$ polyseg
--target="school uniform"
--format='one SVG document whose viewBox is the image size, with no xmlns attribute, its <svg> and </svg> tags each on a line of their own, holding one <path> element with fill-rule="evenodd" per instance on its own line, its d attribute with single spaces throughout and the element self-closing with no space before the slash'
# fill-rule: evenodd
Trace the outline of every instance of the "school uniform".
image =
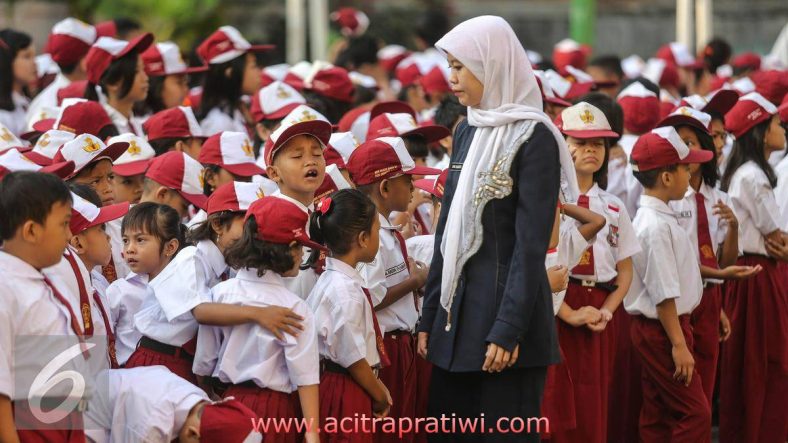
<svg viewBox="0 0 788 443">
<path fill-rule="evenodd" d="M 231 115 L 219 108 L 213 108 L 208 113 L 200 122 L 204 136 L 209 137 L 215 134 L 224 131 L 241 132 L 248 133 L 246 122 L 242 114 L 239 110 L 235 109 Z"/>
<path fill-rule="evenodd" d="M 669 299 L 674 299 L 681 328 L 688 348 L 692 353 L 693 341 L 689 316 L 700 302 L 702 287 L 697 251 L 680 225 L 675 214 L 667 204 L 654 197 L 643 195 L 640 200 L 640 210 L 632 223 L 642 250 L 632 257 L 634 273 L 631 287 L 624 300 L 625 310 L 632 315 L 631 332 L 632 342 L 642 361 L 642 386 L 643 402 L 638 423 L 641 442 L 697 442 L 710 440 L 711 409 L 703 391 L 702 380 L 695 370 L 689 387 L 673 379 L 675 368 L 670 350 L 672 345 L 657 315 L 657 305 Z"/>
<path fill-rule="evenodd" d="M 58 73 L 52 83 L 37 94 L 30 103 L 27 110 L 26 120 L 27 128 L 31 129 L 33 124 L 41 119 L 41 115 L 50 109 L 54 109 L 58 108 L 57 92 L 61 89 L 67 87 L 72 82 L 64 74 Z"/>
<path fill-rule="evenodd" d="M 72 328 L 77 326 L 72 320 L 71 308 L 66 299 L 46 281 L 44 275 L 27 263 L 17 257 L 0 250 L 0 395 L 6 396 L 14 402 L 15 408 L 21 408 L 27 401 L 26 392 L 17 392 L 14 373 L 15 364 L 20 364 L 24 354 L 15 342 L 17 337 L 34 336 L 56 336 L 77 335 Z M 17 430 L 21 441 L 48 441 L 71 442 L 84 441 L 84 432 L 80 429 L 75 428 L 71 430 Z M 18 424 L 26 418 L 17 409 L 15 418 Z M 70 419 L 81 421 L 81 413 L 71 414 Z M 42 366 L 46 362 L 33 362 Z M 33 427 L 37 423 L 34 418 Z"/>
<path fill-rule="evenodd" d="M 788 421 L 784 412 L 788 409 L 788 276 L 785 266 L 767 255 L 763 236 L 781 228 L 780 216 L 774 193 L 765 174 L 754 162 L 750 161 L 739 167 L 731 179 L 728 192 L 739 220 L 740 233 L 739 244 L 743 252 L 736 264 L 750 266 L 761 265 L 764 270 L 749 279 L 728 281 L 722 307 L 731 320 L 732 334 L 722 347 L 720 385 L 720 442 L 783 441 L 788 433 Z"/>
<path fill-rule="evenodd" d="M 255 412 L 257 416 L 286 419 L 301 416 L 295 392 L 299 386 L 319 385 L 319 358 L 317 337 L 313 315 L 308 305 L 284 286 L 281 276 L 269 270 L 261 277 L 256 269 L 240 269 L 235 278 L 220 283 L 211 290 L 212 302 L 257 307 L 279 306 L 290 307 L 295 313 L 304 317 L 302 330 L 298 337 L 286 334 L 284 340 L 279 340 L 270 332 L 253 323 L 229 327 L 200 326 L 200 330 L 194 364 L 195 372 L 202 375 L 211 375 L 230 385 L 225 392 L 225 396 L 232 396 Z M 296 442 L 296 433 L 276 433 L 272 429 L 263 436 L 266 442 Z"/>
<path fill-rule="evenodd" d="M 633 176 L 631 163 L 627 160 L 622 166 L 620 163 L 611 170 L 616 178 L 608 185 L 608 191 L 620 199 L 624 204 L 629 214 L 635 215 L 639 206 L 639 199 L 643 191 L 643 187 Z M 627 158 L 630 158 L 634 145 L 639 136 L 632 134 L 624 134 L 618 142 L 626 154 Z"/>
<path fill-rule="evenodd" d="M 131 272 L 123 256 L 123 244 L 121 231 L 123 218 L 119 218 L 105 223 L 105 232 L 109 236 L 112 253 L 110 263 L 106 266 L 101 267 L 101 273 L 111 284 L 116 280 L 125 278 Z"/>
<path fill-rule="evenodd" d="M 91 442 L 103 443 L 169 442 L 178 438 L 178 434 L 185 423 L 191 409 L 200 402 L 209 401 L 208 395 L 199 388 L 185 381 L 162 366 L 151 366 L 128 369 L 105 370 L 98 374 L 96 384 L 101 387 L 89 401 L 85 414 L 86 434 Z"/>
<path fill-rule="evenodd" d="M 380 327 L 384 334 L 384 344 L 392 365 L 380 370 L 380 379 L 389 388 L 393 403 L 390 413 L 390 417 L 415 417 L 416 376 L 414 339 L 412 333 L 419 318 L 418 299 L 415 294 L 409 293 L 389 306 L 376 311 Z M 371 295 L 372 303 L 376 306 L 382 302 L 389 288 L 404 281 L 410 277 L 408 266 L 405 256 L 407 247 L 397 227 L 392 226 L 388 219 L 379 213 L 380 226 L 380 245 L 378 253 L 372 262 L 359 264 L 358 269 Z M 380 433 L 375 435 L 375 442 L 395 441 L 395 435 Z M 402 437 L 408 442 L 412 441 L 413 435 Z"/>
<path fill-rule="evenodd" d="M 297 276 L 293 277 L 283 277 L 284 283 L 287 289 L 299 296 L 303 300 L 307 299 L 318 279 L 320 275 L 312 268 L 300 270 Z M 314 203 L 307 206 L 292 197 L 282 194 L 280 190 L 270 196 L 283 199 L 292 203 L 308 214 L 312 213 L 314 209 Z M 311 249 L 307 247 L 303 247 L 304 255 L 304 260 L 307 261 L 311 253 Z M 305 226 L 305 232 L 309 233 L 309 225 Z"/>
<path fill-rule="evenodd" d="M 213 242 L 205 240 L 181 250 L 173 259 L 149 284 L 150 291 L 143 302 L 141 308 L 134 316 L 134 328 L 143 335 L 137 348 L 126 362 L 126 367 L 148 366 L 162 364 L 192 383 L 196 382 L 192 369 L 198 325 L 191 312 L 193 308 L 202 303 L 211 302 L 210 288 L 219 282 L 223 273 L 227 271 L 227 266 L 221 253 Z"/>
<path fill-rule="evenodd" d="M 139 123 L 139 121 L 135 119 L 133 115 L 130 117 L 126 117 L 113 107 L 106 103 L 102 104 L 108 115 L 117 129 L 119 134 L 131 133 L 137 135 L 143 135 L 142 127 Z"/>
<path fill-rule="evenodd" d="M 11 99 L 15 109 L 9 110 L 0 109 L 0 124 L 2 124 L 15 136 L 19 136 L 26 131 L 26 112 L 30 103 L 27 97 L 12 91 Z"/>
<path fill-rule="evenodd" d="M 727 194 L 702 182 L 698 192 L 689 186 L 684 199 L 669 202 L 669 206 L 675 211 L 679 224 L 688 234 L 691 245 L 697 245 L 701 265 L 718 268 L 717 258 L 719 249 L 724 242 L 728 231 L 728 224 L 713 212 L 713 206 L 719 201 L 730 207 L 732 204 Z M 719 340 L 719 326 L 722 304 L 722 280 L 714 279 L 703 279 L 703 294 L 699 305 L 692 313 L 690 318 L 693 329 L 695 366 L 702 379 L 704 391 L 709 402 L 711 404 L 715 384 L 720 345 Z"/>
<path fill-rule="evenodd" d="M 306 301 L 313 312 L 318 345 L 321 360 L 320 413 L 321 420 L 332 417 L 372 416 L 372 401 L 369 395 L 350 375 L 347 368 L 363 359 L 377 372 L 381 360 L 378 350 L 378 339 L 382 343 L 382 337 L 371 303 L 364 291 L 364 281 L 354 267 L 328 256 L 323 273 Z M 372 442 L 372 435 L 352 432 L 325 436 L 325 442 L 343 441 L 354 442 Z"/>
<path fill-rule="evenodd" d="M 140 332 L 134 328 L 133 320 L 135 315 L 139 310 L 143 302 L 153 292 L 148 289 L 148 276 L 131 273 L 124 278 L 118 279 L 107 288 L 106 296 L 116 336 L 116 352 L 119 365 L 123 366 L 136 348 L 138 343 L 142 336 Z"/>
</svg>

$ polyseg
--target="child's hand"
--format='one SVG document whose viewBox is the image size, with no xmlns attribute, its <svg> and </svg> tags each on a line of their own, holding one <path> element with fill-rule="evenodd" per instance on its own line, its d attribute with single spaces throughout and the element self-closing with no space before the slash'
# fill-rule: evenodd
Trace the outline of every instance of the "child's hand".
<svg viewBox="0 0 788 443">
<path fill-rule="evenodd" d="M 730 321 L 723 309 L 721 312 L 719 328 L 720 338 L 719 342 L 723 342 L 728 340 L 731 334 L 732 330 Z"/>
<path fill-rule="evenodd" d="M 547 269 L 548 278 L 551 290 L 553 293 L 562 291 L 567 288 L 569 275 L 568 272 L 568 268 L 562 265 L 557 265 Z"/>
<path fill-rule="evenodd" d="M 766 237 L 765 240 L 765 247 L 768 254 L 772 257 L 776 259 L 784 262 L 788 262 L 788 242 L 786 242 L 784 238 L 782 243 L 771 238 Z"/>
<path fill-rule="evenodd" d="M 673 377 L 676 380 L 683 383 L 687 387 L 690 385 L 694 369 L 695 363 L 694 359 L 686 344 L 680 344 L 682 345 L 672 347 L 672 356 L 676 369 Z"/>
<path fill-rule="evenodd" d="M 427 355 L 427 348 L 429 337 L 429 333 L 425 332 L 419 332 L 417 335 L 417 349 L 418 355 L 425 359 Z"/>
<path fill-rule="evenodd" d="M 727 267 L 722 270 L 723 278 L 728 279 L 745 279 L 753 276 L 758 273 L 762 270 L 762 265 L 750 266 L 745 266 L 733 265 Z"/>
<path fill-rule="evenodd" d="M 271 332 L 280 340 L 284 340 L 284 333 L 296 337 L 304 327 L 300 323 L 305 319 L 291 310 L 291 309 L 279 306 L 271 306 L 267 307 L 251 307 L 256 310 L 254 316 L 257 324 Z"/>
<path fill-rule="evenodd" d="M 738 229 L 738 221 L 732 209 L 728 206 L 723 203 L 722 200 L 718 200 L 713 206 L 712 214 L 717 215 L 728 224 L 729 229 Z"/>
<path fill-rule="evenodd" d="M 429 270 L 429 266 L 422 262 L 413 259 L 409 257 L 409 269 L 412 277 L 416 280 L 418 288 L 422 288 L 426 283 L 427 277 Z"/>
<path fill-rule="evenodd" d="M 307 443 L 320 443 L 319 435 L 316 429 L 315 430 L 307 432 L 304 434 L 305 440 L 303 440 Z"/>
<path fill-rule="evenodd" d="M 584 306 L 575 311 L 575 319 L 573 326 L 578 327 L 586 325 L 594 324 L 599 323 L 603 321 L 603 317 L 601 312 L 597 309 L 592 306 Z"/>
<path fill-rule="evenodd" d="M 378 381 L 379 385 L 385 394 L 385 398 L 381 400 L 373 400 L 373 414 L 375 417 L 382 418 L 388 416 L 391 407 L 393 403 L 391 397 L 390 393 L 386 386 L 379 380 Z"/>
</svg>

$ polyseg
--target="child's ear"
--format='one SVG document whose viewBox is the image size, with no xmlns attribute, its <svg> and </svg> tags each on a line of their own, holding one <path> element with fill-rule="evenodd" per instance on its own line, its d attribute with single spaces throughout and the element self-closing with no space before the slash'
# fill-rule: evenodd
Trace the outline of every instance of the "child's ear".
<svg viewBox="0 0 788 443">
<path fill-rule="evenodd" d="M 231 66 L 228 66 L 224 71 L 224 75 L 225 77 L 230 78 L 231 76 L 232 70 Z"/>
<path fill-rule="evenodd" d="M 83 243 L 83 236 L 80 234 L 76 234 L 71 237 L 69 241 L 70 245 L 75 248 L 78 255 L 84 254 L 86 252 Z"/>
<path fill-rule="evenodd" d="M 178 249 L 179 245 L 179 241 L 176 239 L 171 239 L 164 244 L 163 253 L 166 257 L 172 257 Z"/>
<path fill-rule="evenodd" d="M 154 196 L 157 203 L 162 203 L 166 201 L 167 201 L 167 197 L 170 190 L 167 187 L 161 186 L 156 190 Z"/>
<path fill-rule="evenodd" d="M 278 168 L 272 165 L 268 165 L 266 169 L 269 180 L 270 179 L 276 183 L 279 184 L 282 182 L 280 174 L 278 172 Z"/>
<path fill-rule="evenodd" d="M 225 228 L 222 224 L 218 219 L 212 219 L 210 222 L 212 230 L 218 235 L 220 236 L 224 233 L 225 229 Z"/>
<path fill-rule="evenodd" d="M 673 177 L 672 173 L 668 171 L 663 171 L 661 175 L 662 184 L 667 187 L 672 183 Z"/>
<path fill-rule="evenodd" d="M 362 231 L 360 232 L 359 232 L 356 240 L 359 247 L 364 248 L 365 248 L 368 243 L 370 236 L 368 232 Z"/>
<path fill-rule="evenodd" d="M 206 169 L 203 169 L 203 179 L 205 183 L 209 185 L 212 190 L 215 190 L 217 186 L 216 185 L 216 175 L 213 171 L 208 168 L 204 168 Z"/>
<path fill-rule="evenodd" d="M 32 220 L 27 220 L 20 228 L 22 237 L 26 242 L 33 243 L 39 243 L 41 240 L 46 241 L 46 238 L 43 237 L 44 231 L 44 226 Z"/>
<path fill-rule="evenodd" d="M 200 441 L 199 427 L 193 424 L 189 424 L 182 430 L 181 435 L 183 439 L 179 441 L 189 442 L 196 441 Z"/>
<path fill-rule="evenodd" d="M 379 181 L 378 190 L 381 196 L 385 198 L 388 194 L 389 186 L 389 179 L 385 179 L 380 182 Z"/>
<path fill-rule="evenodd" d="M 452 135 L 445 137 L 439 141 L 440 146 L 447 150 L 449 150 L 452 146 Z"/>
<path fill-rule="evenodd" d="M 183 140 L 178 140 L 173 147 L 172 150 L 178 152 L 185 152 L 186 144 Z"/>
<path fill-rule="evenodd" d="M 268 138 L 270 135 L 271 131 L 266 128 L 262 123 L 256 123 L 255 128 L 257 134 L 261 141 L 265 142 Z"/>
</svg>

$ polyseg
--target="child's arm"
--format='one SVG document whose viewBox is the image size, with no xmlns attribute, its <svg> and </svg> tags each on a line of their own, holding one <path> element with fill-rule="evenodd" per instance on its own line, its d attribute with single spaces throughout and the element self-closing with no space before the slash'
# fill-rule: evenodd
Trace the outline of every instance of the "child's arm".
<svg viewBox="0 0 788 443">
<path fill-rule="evenodd" d="M 402 282 L 388 288 L 385 296 L 382 301 L 375 306 L 375 310 L 379 311 L 393 304 L 403 297 L 423 287 L 426 282 L 427 275 L 430 268 L 422 263 L 412 262 L 410 268 L 410 277 Z"/>
<path fill-rule="evenodd" d="M 619 306 L 626 295 L 632 282 L 633 272 L 632 257 L 628 257 L 616 263 L 617 276 L 616 281 L 617 289 L 609 294 L 606 298 L 600 310 L 604 318 L 604 322 L 594 325 L 591 329 L 597 331 L 603 330 L 608 322 L 612 320 L 613 313 Z"/>
<path fill-rule="evenodd" d="M 0 443 L 19 443 L 19 439 L 17 434 L 12 411 L 12 403 L 9 397 L 0 394 Z"/>
<path fill-rule="evenodd" d="M 564 213 L 570 217 L 580 222 L 582 224 L 578 228 L 578 230 L 584 238 L 588 241 L 594 238 L 599 231 L 603 229 L 606 224 L 606 220 L 604 216 L 587 209 L 571 204 L 564 204 Z"/>
<path fill-rule="evenodd" d="M 713 214 L 717 215 L 727 223 L 727 232 L 719 253 L 719 268 L 725 268 L 735 264 L 739 252 L 738 241 L 739 228 L 737 219 L 732 209 L 728 206 L 724 204 L 722 200 L 719 200 L 713 207 Z"/>
<path fill-rule="evenodd" d="M 686 343 L 679 320 L 674 299 L 670 298 L 663 301 L 656 306 L 657 313 L 659 320 L 663 327 L 672 345 L 672 356 L 676 369 L 674 375 L 674 379 L 685 384 L 687 387 L 691 382 L 695 363 L 693 357 Z"/>
<path fill-rule="evenodd" d="M 255 323 L 268 330 L 280 340 L 284 339 L 283 332 L 296 337 L 303 329 L 301 322 L 305 319 L 288 308 L 277 306 L 260 307 L 235 305 L 220 303 L 201 303 L 193 308 L 191 312 L 199 324 L 218 326 L 232 326 L 250 323 Z"/>
<path fill-rule="evenodd" d="M 568 284 L 568 268 L 562 265 L 557 265 L 547 269 L 548 280 L 551 288 L 551 292 L 556 293 L 562 291 L 566 289 Z"/>
<path fill-rule="evenodd" d="M 595 308 L 591 306 L 584 306 L 576 310 L 573 309 L 563 301 L 557 314 L 558 318 L 570 325 L 576 327 L 584 326 L 584 325 L 596 323 L 602 320 L 602 314 Z"/>
<path fill-rule="evenodd" d="M 373 405 L 373 412 L 376 417 L 384 417 L 388 415 L 390 408 L 392 404 L 389 392 L 383 384 L 374 374 L 366 359 L 360 359 L 347 368 L 353 380 L 361 386 L 367 394 L 371 397 Z"/>
<path fill-rule="evenodd" d="M 306 431 L 305 440 L 308 443 L 318 443 L 319 411 L 319 384 L 313 384 L 315 385 L 299 386 L 298 391 L 303 417 L 307 427 Z"/>
<path fill-rule="evenodd" d="M 762 270 L 761 265 L 751 266 L 744 266 L 734 265 L 726 267 L 722 269 L 716 269 L 700 264 L 701 276 L 705 278 L 721 279 L 725 280 L 732 279 L 743 279 L 748 278 L 756 274 Z"/>
</svg>

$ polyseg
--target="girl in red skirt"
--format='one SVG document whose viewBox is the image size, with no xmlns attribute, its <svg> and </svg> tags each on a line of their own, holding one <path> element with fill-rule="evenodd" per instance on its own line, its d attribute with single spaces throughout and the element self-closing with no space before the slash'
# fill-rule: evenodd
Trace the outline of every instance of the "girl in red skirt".
<svg viewBox="0 0 788 443">
<path fill-rule="evenodd" d="M 725 117 L 726 129 L 736 137 L 730 159 L 722 179 L 721 189 L 730 195 L 740 226 L 740 248 L 743 252 L 736 263 L 743 266 L 761 266 L 764 270 L 751 279 L 731 282 L 727 285 L 722 307 L 731 319 L 732 335 L 722 348 L 720 386 L 720 442 L 784 442 L 788 434 L 786 415 L 788 408 L 788 276 L 779 263 L 785 259 L 786 234 L 780 230 L 780 214 L 773 190 L 778 180 L 767 160 L 773 152 L 784 149 L 785 134 L 774 106 L 758 93 L 751 93 L 741 97 Z"/>
<path fill-rule="evenodd" d="M 331 254 L 326 260 L 325 272 L 320 276 L 307 301 L 314 312 L 321 358 L 320 416 L 323 421 L 353 417 L 382 417 L 387 416 L 392 403 L 389 391 L 377 377 L 377 369 L 388 363 L 382 335 L 369 294 L 356 268 L 358 263 L 373 261 L 379 248 L 379 221 L 374 203 L 359 190 L 344 189 L 336 192 L 321 202 L 312 220 L 310 231 L 314 238 L 326 242 Z M 360 431 L 337 428 L 337 433 L 322 432 L 322 442 L 372 442 L 372 434 Z"/>
<path fill-rule="evenodd" d="M 235 277 L 216 285 L 210 292 L 215 303 L 248 309 L 256 307 L 287 306 L 303 318 L 303 331 L 296 336 L 287 335 L 281 338 L 258 325 L 249 323 L 237 326 L 215 327 L 200 327 L 198 362 L 203 366 L 211 362 L 214 366 L 213 376 L 230 385 L 224 395 L 233 397 L 254 411 L 258 418 L 269 419 L 270 426 L 263 433 L 265 442 L 295 443 L 300 440 L 302 429 L 297 421 L 302 418 L 306 429 L 306 442 L 318 443 L 318 408 L 319 360 L 317 337 L 313 315 L 308 305 L 299 297 L 284 286 L 283 278 L 297 275 L 303 254 L 303 247 L 322 248 L 306 236 L 307 213 L 290 201 L 274 197 L 263 197 L 250 205 L 244 219 L 242 236 L 225 251 L 227 263 L 239 272 Z M 283 432 L 277 426 L 292 426 L 288 432 Z"/>
<path fill-rule="evenodd" d="M 561 112 L 561 127 L 573 156 L 581 194 L 576 205 L 604 216 L 606 224 L 582 255 L 578 264 L 571 269 L 569 283 L 563 305 L 559 311 L 558 333 L 560 346 L 564 353 L 572 380 L 574 401 L 576 406 L 576 428 L 570 431 L 553 433 L 552 440 L 558 442 L 582 441 L 605 443 L 606 437 L 608 395 L 613 357 L 612 352 L 615 337 L 612 332 L 605 330 L 629 288 L 632 276 L 631 256 L 640 250 L 625 207 L 619 199 L 603 190 L 606 184 L 608 139 L 619 136 L 611 128 L 604 113 L 596 107 L 583 101 Z M 572 320 L 577 311 L 587 307 L 597 309 L 601 314 L 601 320 L 591 323 L 578 323 Z"/>
</svg>

